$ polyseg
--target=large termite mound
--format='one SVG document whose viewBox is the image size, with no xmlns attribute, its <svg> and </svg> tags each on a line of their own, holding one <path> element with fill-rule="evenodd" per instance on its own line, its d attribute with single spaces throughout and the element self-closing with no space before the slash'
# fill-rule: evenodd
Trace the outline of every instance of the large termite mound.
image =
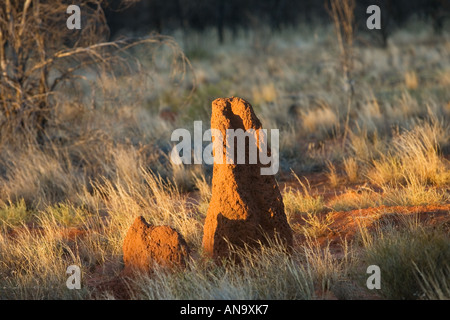
<svg viewBox="0 0 450 320">
<path fill-rule="evenodd" d="M 151 272 L 155 264 L 169 268 L 182 267 L 186 265 L 189 249 L 183 237 L 175 230 L 168 226 L 153 226 L 147 223 L 144 218 L 141 216 L 136 218 L 128 231 L 124 240 L 123 249 L 123 258 L 125 266 L 124 274 L 131 274 L 136 271 L 145 272 Z"/>
<path fill-rule="evenodd" d="M 262 165 L 258 157 L 257 162 L 252 164 L 249 160 L 249 143 L 258 143 L 258 137 L 254 140 L 248 139 L 245 146 L 245 164 L 229 163 L 224 160 L 221 164 L 217 162 L 218 156 L 227 157 L 226 146 L 227 141 L 226 134 L 228 129 L 241 129 L 245 131 L 253 129 L 256 133 L 262 126 L 251 105 L 241 98 L 234 97 L 216 99 L 212 104 L 211 129 L 217 129 L 221 131 L 223 147 L 221 151 L 214 146 L 214 161 L 212 185 L 212 196 L 207 213 L 204 227 L 203 246 L 204 252 L 215 258 L 228 256 L 230 252 L 230 245 L 235 247 L 254 246 L 267 243 L 267 240 L 278 238 L 289 250 L 292 245 L 292 231 L 287 221 L 281 194 L 275 179 L 273 175 L 261 175 L 261 170 Z M 237 154 L 238 143 L 235 143 L 233 153 Z M 218 150 L 223 154 L 217 155 Z"/>
</svg>

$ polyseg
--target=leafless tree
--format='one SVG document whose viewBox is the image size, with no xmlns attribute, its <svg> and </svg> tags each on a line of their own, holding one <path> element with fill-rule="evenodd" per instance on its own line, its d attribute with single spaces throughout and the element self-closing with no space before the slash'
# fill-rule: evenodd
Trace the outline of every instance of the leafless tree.
<svg viewBox="0 0 450 320">
<path fill-rule="evenodd" d="M 347 113 L 343 136 L 343 144 L 345 142 L 348 131 L 350 111 L 351 111 L 352 101 L 354 93 L 354 80 L 352 75 L 354 64 L 354 47 L 355 19 L 354 15 L 355 7 L 355 0 L 330 0 L 330 7 L 328 10 L 333 20 L 335 28 L 340 55 L 340 65 L 342 70 L 345 88 L 348 92 L 347 103 Z"/>
<path fill-rule="evenodd" d="M 96 68 L 107 68 L 121 64 L 129 64 L 131 56 L 126 53 L 133 47 L 144 44 L 167 45 L 173 50 L 175 62 L 186 68 L 187 60 L 171 38 L 158 35 L 137 39 L 123 39 L 115 41 L 108 41 L 108 29 L 104 12 L 105 0 L 84 0 L 76 1 L 82 12 L 82 28 L 71 30 L 66 27 L 66 21 L 69 16 L 66 12 L 69 2 L 62 0 L 5 0 L 0 2 L 0 132 L 2 136 L 21 133 L 26 133 L 35 138 L 38 143 L 43 143 L 46 127 L 55 106 L 52 102 L 52 97 L 63 82 L 73 80 L 79 70 L 88 66 Z M 137 1 L 125 0 L 124 6 Z"/>
</svg>

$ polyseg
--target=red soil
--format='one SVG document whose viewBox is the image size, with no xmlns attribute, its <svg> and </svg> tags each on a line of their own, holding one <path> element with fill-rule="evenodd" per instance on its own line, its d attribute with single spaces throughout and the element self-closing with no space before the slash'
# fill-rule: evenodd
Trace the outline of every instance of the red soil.
<svg viewBox="0 0 450 320">
<path fill-rule="evenodd" d="M 357 235 L 360 229 L 366 227 L 370 230 L 374 230 L 379 226 L 390 224 L 397 228 L 406 223 L 416 223 L 423 226 L 437 227 L 441 227 L 450 232 L 450 203 L 443 205 L 405 206 L 385 206 L 347 211 L 337 212 L 326 212 L 318 213 L 319 217 L 325 218 L 325 215 L 330 214 L 334 220 L 329 226 L 329 232 L 318 239 L 320 241 L 324 243 L 329 241 L 336 244 L 346 239 L 351 240 Z M 306 225 L 305 220 L 299 219 L 295 222 L 301 225 Z M 301 235 L 296 238 L 301 242 L 305 239 Z"/>
</svg>

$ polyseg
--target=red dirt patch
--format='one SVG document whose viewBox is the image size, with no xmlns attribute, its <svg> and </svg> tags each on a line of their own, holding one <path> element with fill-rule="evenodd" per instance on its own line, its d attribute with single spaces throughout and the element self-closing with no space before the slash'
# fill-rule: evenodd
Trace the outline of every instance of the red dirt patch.
<svg viewBox="0 0 450 320">
<path fill-rule="evenodd" d="M 74 227 L 70 227 L 68 228 L 63 228 L 60 230 L 60 234 L 61 234 L 63 238 L 72 241 L 74 241 L 85 236 L 86 235 L 86 231 L 79 228 Z"/>
<path fill-rule="evenodd" d="M 372 231 L 377 225 L 390 224 L 397 226 L 408 221 L 412 222 L 416 222 L 421 225 L 436 227 L 442 226 L 445 230 L 450 231 L 450 204 L 444 205 L 405 206 L 383 206 L 372 208 L 360 209 L 342 212 L 326 212 L 318 213 L 319 216 L 324 218 L 328 214 L 332 215 L 333 221 L 329 226 L 329 233 L 318 240 L 324 242 L 328 241 L 335 242 L 339 242 L 343 239 L 353 239 L 361 227 L 366 227 Z M 307 224 L 300 218 L 297 222 L 301 225 Z M 298 240 L 302 241 L 304 237 L 299 235 Z"/>
</svg>

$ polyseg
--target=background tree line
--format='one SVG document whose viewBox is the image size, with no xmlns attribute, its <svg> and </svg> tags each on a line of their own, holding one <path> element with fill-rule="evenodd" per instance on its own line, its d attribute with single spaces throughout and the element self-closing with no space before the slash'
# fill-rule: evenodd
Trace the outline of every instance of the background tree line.
<svg viewBox="0 0 450 320">
<path fill-rule="evenodd" d="M 220 42 L 224 42 L 224 30 L 228 29 L 235 33 L 239 29 L 250 29 L 262 26 L 268 27 L 274 31 L 287 27 L 294 27 L 300 24 L 329 23 L 328 1 L 306 0 L 299 1 L 295 0 L 194 0 L 187 1 L 177 0 L 129 0 L 134 3 L 125 10 L 118 10 L 120 0 L 109 0 L 110 5 L 106 12 L 109 27 L 113 36 L 121 30 L 126 29 L 133 32 L 141 32 L 156 31 L 160 33 L 169 33 L 175 29 L 193 30 L 200 31 L 210 28 L 216 28 Z M 450 19 L 450 0 L 356 0 L 355 23 L 360 26 L 365 26 L 367 17 L 366 10 L 369 5 L 375 4 L 381 8 L 382 16 L 382 29 L 380 33 L 382 44 L 386 45 L 387 38 L 392 31 L 403 26 L 412 16 L 431 24 L 436 33 L 442 33 L 445 25 Z"/>
</svg>

